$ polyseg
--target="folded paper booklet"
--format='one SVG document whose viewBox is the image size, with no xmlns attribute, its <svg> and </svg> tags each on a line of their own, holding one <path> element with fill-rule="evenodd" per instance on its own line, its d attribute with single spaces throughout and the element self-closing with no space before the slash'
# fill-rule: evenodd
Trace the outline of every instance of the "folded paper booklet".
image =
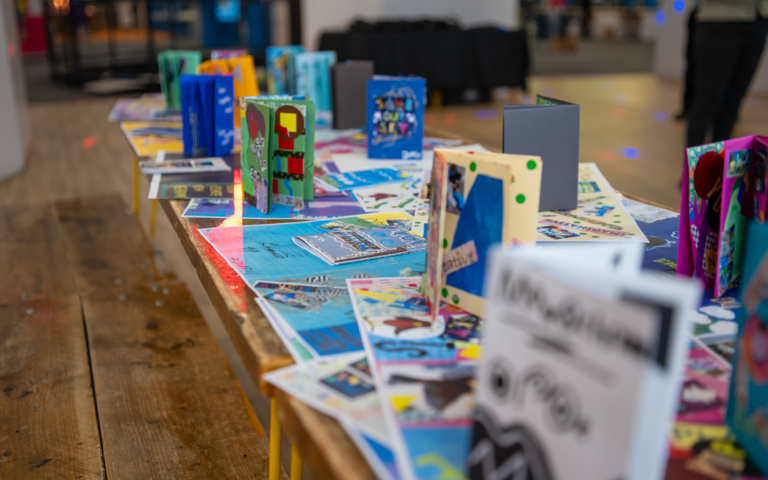
<svg viewBox="0 0 768 480">
<path fill-rule="evenodd" d="M 412 253 L 426 250 L 427 243 L 424 238 L 409 232 L 410 224 L 367 228 L 349 231 L 332 231 L 328 233 L 293 237 L 293 240 L 297 245 L 315 255 L 329 264 L 336 265 L 407 253 Z"/>
<path fill-rule="evenodd" d="M 202 54 L 198 51 L 166 50 L 158 54 L 158 65 L 161 90 L 165 100 L 166 107 L 170 110 L 179 110 L 181 107 L 181 74 L 194 74 L 202 60 Z"/>
<path fill-rule="evenodd" d="M 239 99 L 244 97 L 259 95 L 259 90 L 256 78 L 253 57 L 247 54 L 246 50 L 230 50 L 228 51 L 223 51 L 225 56 L 220 56 L 214 59 L 212 51 L 212 59 L 204 62 L 198 66 L 197 70 L 198 74 L 231 74 L 234 82 L 234 123 L 236 129 L 240 128 L 241 114 L 239 111 Z"/>
<path fill-rule="evenodd" d="M 768 204 L 768 194 L 766 190 L 766 175 L 768 160 L 768 137 L 750 136 L 687 149 L 681 198 L 680 239 L 678 246 L 678 274 L 700 278 L 707 288 L 714 287 L 714 297 L 720 297 L 728 289 L 737 285 L 741 275 L 747 222 L 752 218 L 764 223 Z"/>
<path fill-rule="evenodd" d="M 242 99 L 244 120 L 241 124 L 243 135 L 242 163 L 246 179 L 244 183 L 245 198 L 264 213 L 269 213 L 269 209 L 272 204 L 279 204 L 303 209 L 306 201 L 314 200 L 314 155 L 315 109 L 313 102 L 299 97 L 247 97 Z"/>
<path fill-rule="evenodd" d="M 294 55 L 304 52 L 303 46 L 299 45 L 291 45 L 289 46 L 275 46 L 267 47 L 266 52 L 266 60 L 268 92 L 273 95 L 296 94 L 295 69 Z"/>
<path fill-rule="evenodd" d="M 190 173 L 203 172 L 231 171 L 231 167 L 220 157 L 211 157 L 209 158 L 186 159 L 162 161 L 144 161 L 138 162 L 143 174 L 156 174 Z"/>
<path fill-rule="evenodd" d="M 330 71 L 330 66 L 336 63 L 336 51 L 319 51 L 315 52 L 296 53 L 294 57 L 294 62 L 296 78 L 296 94 L 305 96 L 314 102 L 315 106 L 316 112 L 328 112 L 332 111 L 331 98 Z"/>
<path fill-rule="evenodd" d="M 544 162 L 541 185 L 542 185 L 539 211 L 562 210 L 571 210 L 577 207 L 577 182 L 579 154 L 580 106 L 537 95 L 537 105 L 508 105 L 504 106 L 503 141 L 503 153 L 540 156 Z M 557 141 L 552 141 L 552 132 L 557 132 Z"/>
<path fill-rule="evenodd" d="M 751 222 L 745 247 L 746 251 L 743 267 L 742 286 L 740 294 L 741 305 L 738 311 L 739 332 L 737 336 L 733 375 L 728 399 L 727 423 L 734 433 L 740 445 L 749 455 L 764 475 L 768 475 L 768 386 L 768 226 Z"/>
<path fill-rule="evenodd" d="M 508 245 L 535 242 L 542 164 L 540 157 L 459 151 L 447 149 L 435 149 L 434 165 L 432 171 L 430 216 L 428 222 L 428 235 L 429 243 L 427 273 L 425 277 L 425 294 L 433 315 L 437 315 L 439 301 L 449 302 L 475 315 L 483 316 L 483 289 L 488 249 L 493 245 Z"/>
<path fill-rule="evenodd" d="M 412 76 L 375 76 L 367 81 L 368 125 L 368 158 L 385 159 L 422 160 L 424 119 L 424 109 L 426 102 L 426 82 L 423 78 Z"/>
<path fill-rule="evenodd" d="M 366 126 L 366 102 L 367 80 L 374 75 L 374 63 L 370 61 L 346 61 L 332 65 L 330 70 L 331 74 L 333 117 L 333 128 L 339 130 L 354 128 L 361 128 Z"/>
<path fill-rule="evenodd" d="M 524 248 L 494 252 L 489 261 L 483 355 L 477 374 L 475 425 L 467 465 L 470 480 L 509 478 L 589 480 L 642 480 L 663 478 L 668 456 L 667 439 L 676 408 L 689 339 L 688 332 L 701 292 L 697 282 L 644 277 L 638 272 L 594 268 L 594 263 L 581 258 L 575 246 L 568 257 L 556 258 Z"/>
<path fill-rule="evenodd" d="M 195 75 L 183 74 L 181 78 L 181 94 L 183 141 L 185 155 L 197 157 L 217 156 L 226 155 L 234 149 L 234 127 L 233 78 L 230 74 L 222 75 Z"/>
</svg>

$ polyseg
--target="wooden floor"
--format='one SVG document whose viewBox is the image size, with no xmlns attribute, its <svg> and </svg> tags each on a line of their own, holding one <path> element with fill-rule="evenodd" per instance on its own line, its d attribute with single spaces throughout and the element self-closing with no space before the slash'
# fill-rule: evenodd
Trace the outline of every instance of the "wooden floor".
<svg viewBox="0 0 768 480">
<path fill-rule="evenodd" d="M 678 206 L 685 131 L 685 125 L 669 120 L 680 107 L 680 86 L 648 74 L 531 78 L 529 85 L 531 94 L 540 93 L 582 105 L 580 161 L 596 162 L 615 188 L 670 206 Z M 37 203 L 116 192 L 130 205 L 132 169 L 131 153 L 116 124 L 106 122 L 114 99 L 89 100 L 32 105 L 29 110 L 33 142 L 26 169 L 20 174 L 0 183 L 0 205 Z M 264 427 L 269 429 L 269 403 L 257 393 L 244 370 L 227 335 L 165 215 L 159 212 L 157 234 L 154 240 L 159 259 L 165 259 L 187 285 L 230 361 Z M 502 116 L 503 100 L 489 105 L 454 106 L 428 110 L 425 123 L 472 138 L 490 147 L 501 148 Z M 746 100 L 736 135 L 768 134 L 768 97 L 757 97 Z M 141 200 L 141 220 L 148 232 L 149 201 Z M 148 182 L 142 181 L 142 198 L 146 198 Z M 558 132 L 552 131 L 552 141 L 557 141 Z M 284 456 L 283 465 L 290 464 Z"/>
</svg>

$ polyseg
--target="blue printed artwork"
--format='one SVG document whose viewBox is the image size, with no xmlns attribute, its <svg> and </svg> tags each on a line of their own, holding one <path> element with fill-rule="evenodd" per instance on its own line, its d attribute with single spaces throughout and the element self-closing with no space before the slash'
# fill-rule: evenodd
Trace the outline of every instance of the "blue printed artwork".
<svg viewBox="0 0 768 480">
<path fill-rule="evenodd" d="M 375 76 L 368 80 L 367 88 L 368 104 L 368 158 L 385 159 L 422 159 L 424 111 L 426 100 L 426 82 L 423 78 L 411 76 L 390 77 L 384 76 Z"/>
</svg>

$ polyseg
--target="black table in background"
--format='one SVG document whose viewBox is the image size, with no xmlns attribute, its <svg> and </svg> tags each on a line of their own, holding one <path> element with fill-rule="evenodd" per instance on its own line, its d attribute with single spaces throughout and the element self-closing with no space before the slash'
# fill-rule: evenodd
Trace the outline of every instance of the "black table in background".
<svg viewBox="0 0 768 480">
<path fill-rule="evenodd" d="M 445 103 L 459 103 L 466 90 L 476 89 L 482 98 L 489 94 L 491 87 L 519 87 L 525 90 L 529 64 L 529 55 L 525 31 L 504 31 L 494 27 L 485 27 L 456 31 L 358 33 L 326 32 L 321 35 L 320 50 L 336 50 L 338 60 L 371 60 L 375 62 L 375 73 L 383 75 L 412 74 L 426 78 L 429 91 L 440 90 L 445 94 Z"/>
</svg>

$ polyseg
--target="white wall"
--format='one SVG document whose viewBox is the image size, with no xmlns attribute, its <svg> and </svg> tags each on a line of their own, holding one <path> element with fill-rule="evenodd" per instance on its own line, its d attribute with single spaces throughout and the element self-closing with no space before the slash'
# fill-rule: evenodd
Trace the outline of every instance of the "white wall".
<svg viewBox="0 0 768 480">
<path fill-rule="evenodd" d="M 455 18 L 464 28 L 479 25 L 496 25 L 509 29 L 518 28 L 519 1 L 515 0 L 303 0 L 302 5 L 303 29 L 302 33 L 305 47 L 311 50 L 317 49 L 321 32 L 327 30 L 345 30 L 354 19 L 361 18 L 371 21 L 398 18 Z"/>
<path fill-rule="evenodd" d="M 26 103 L 26 92 L 23 78 L 20 49 L 18 44 L 15 17 L 12 1 L 0 1 L 0 154 L 0 180 L 21 170 L 24 166 L 29 138 Z"/>
<path fill-rule="evenodd" d="M 687 41 L 687 21 L 694 4 L 693 0 L 685 0 L 685 7 L 682 13 L 673 12 L 673 0 L 661 0 L 660 7 L 665 13 L 665 21 L 663 25 L 658 26 L 658 32 L 654 55 L 654 72 L 664 77 L 673 79 L 682 80 L 685 72 L 685 52 Z M 754 77 L 751 88 L 751 92 L 768 93 L 768 48 L 766 48 L 762 60 Z"/>
</svg>

